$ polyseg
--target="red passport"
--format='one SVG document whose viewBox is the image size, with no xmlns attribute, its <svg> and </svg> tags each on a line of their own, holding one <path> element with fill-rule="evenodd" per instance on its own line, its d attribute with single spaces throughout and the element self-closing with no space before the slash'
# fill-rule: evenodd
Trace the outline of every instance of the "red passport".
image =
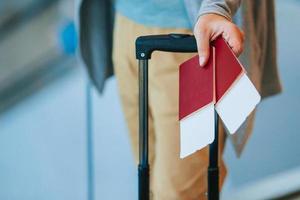
<svg viewBox="0 0 300 200">
<path fill-rule="evenodd" d="M 204 68 L 199 67 L 199 59 L 197 55 L 189 60 L 181 64 L 179 71 L 180 76 L 179 77 L 179 100 L 180 98 L 179 105 L 179 118 L 180 120 L 188 116 L 201 108 L 214 101 L 214 60 L 213 62 L 214 56 L 210 56 L 208 62 Z M 214 53 L 213 47 L 210 48 L 210 54 L 213 55 Z"/>
<path fill-rule="evenodd" d="M 179 72 L 179 114 L 180 126 L 181 148 L 180 155 L 182 158 L 210 144 L 214 139 L 214 111 L 216 110 L 229 133 L 234 134 L 240 126 L 255 107 L 260 100 L 260 96 L 252 83 L 247 76 L 244 69 L 226 42 L 221 36 L 211 43 L 210 55 L 209 60 L 205 67 L 199 67 L 198 55 L 181 64 Z"/>
</svg>

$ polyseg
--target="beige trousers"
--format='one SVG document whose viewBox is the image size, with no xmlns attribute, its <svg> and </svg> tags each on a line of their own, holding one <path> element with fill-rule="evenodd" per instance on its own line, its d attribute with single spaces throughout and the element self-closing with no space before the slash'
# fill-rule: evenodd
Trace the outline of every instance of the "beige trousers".
<svg viewBox="0 0 300 200">
<path fill-rule="evenodd" d="M 179 136 L 178 105 L 178 65 L 195 54 L 155 52 L 154 53 L 149 63 L 149 132 L 150 142 L 149 146 L 150 180 L 152 199 L 157 200 L 197 200 L 206 199 L 207 183 L 208 152 L 208 148 L 205 148 L 184 159 L 179 158 L 180 145 Z M 116 76 L 120 95 L 126 120 L 128 125 L 132 147 L 136 161 L 138 161 L 138 69 L 137 62 L 135 58 L 135 39 L 139 36 L 144 35 L 178 33 L 191 33 L 191 30 L 177 29 L 166 29 L 150 27 L 146 27 L 135 23 L 125 17 L 117 14 L 115 24 L 113 56 Z M 226 171 L 221 155 L 219 163 L 221 167 L 220 182 L 222 186 Z M 223 153 L 224 141 L 224 134 L 223 128 L 220 128 L 220 153 Z"/>
</svg>

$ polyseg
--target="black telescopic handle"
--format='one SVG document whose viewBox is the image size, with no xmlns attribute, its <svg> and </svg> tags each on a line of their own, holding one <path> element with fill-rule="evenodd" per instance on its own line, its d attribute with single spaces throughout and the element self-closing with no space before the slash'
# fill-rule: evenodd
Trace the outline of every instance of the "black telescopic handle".
<svg viewBox="0 0 300 200">
<path fill-rule="evenodd" d="M 156 51 L 177 52 L 197 52 L 197 47 L 195 38 L 193 35 L 185 34 L 169 34 L 167 35 L 156 35 L 142 36 L 137 38 L 136 43 L 136 58 L 140 60 L 146 60 L 151 58 L 151 56 L 152 52 L 158 50 Z"/>
</svg>

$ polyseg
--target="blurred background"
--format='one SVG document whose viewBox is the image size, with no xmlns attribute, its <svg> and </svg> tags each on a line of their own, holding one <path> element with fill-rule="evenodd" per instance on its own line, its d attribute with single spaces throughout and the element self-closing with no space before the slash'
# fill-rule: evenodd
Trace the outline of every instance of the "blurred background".
<svg viewBox="0 0 300 200">
<path fill-rule="evenodd" d="M 0 200 L 88 200 L 88 194 L 93 192 L 95 200 L 114 200 L 118 199 L 131 200 L 137 198 L 137 175 L 127 136 L 127 131 L 121 109 L 114 78 L 109 79 L 104 95 L 99 96 L 93 88 L 90 89 L 85 71 L 76 58 L 75 53 L 77 44 L 74 23 L 74 2 L 70 0 L 0 0 Z M 300 106 L 300 91 L 299 87 L 300 73 L 299 38 L 300 0 L 276 0 L 277 30 L 280 74 L 284 89 L 282 94 L 269 98 L 262 102 L 258 108 L 255 129 L 240 159 L 236 158 L 232 146 L 228 142 L 224 155 L 229 173 L 222 194 L 222 200 L 288 199 L 300 199 L 300 136 L 299 132 Z M 91 106 L 92 121 L 88 125 L 87 116 L 87 105 Z M 92 137 L 87 137 L 88 126 L 94 131 Z M 88 161 L 93 164 L 93 174 L 89 169 Z M 95 186 L 91 189 L 91 181 Z"/>
</svg>

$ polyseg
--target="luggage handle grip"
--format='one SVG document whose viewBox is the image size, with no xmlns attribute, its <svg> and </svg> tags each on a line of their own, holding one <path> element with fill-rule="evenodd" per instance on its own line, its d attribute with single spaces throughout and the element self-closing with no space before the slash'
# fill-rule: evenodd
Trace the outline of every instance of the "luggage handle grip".
<svg viewBox="0 0 300 200">
<path fill-rule="evenodd" d="M 185 34 L 178 34 L 172 33 L 174 34 L 160 35 L 156 35 L 142 36 L 137 38 L 136 41 L 136 58 L 140 60 L 144 60 L 151 59 L 151 55 L 153 51 L 179 52 L 197 52 L 197 47 L 195 38 L 193 35 Z"/>
</svg>

